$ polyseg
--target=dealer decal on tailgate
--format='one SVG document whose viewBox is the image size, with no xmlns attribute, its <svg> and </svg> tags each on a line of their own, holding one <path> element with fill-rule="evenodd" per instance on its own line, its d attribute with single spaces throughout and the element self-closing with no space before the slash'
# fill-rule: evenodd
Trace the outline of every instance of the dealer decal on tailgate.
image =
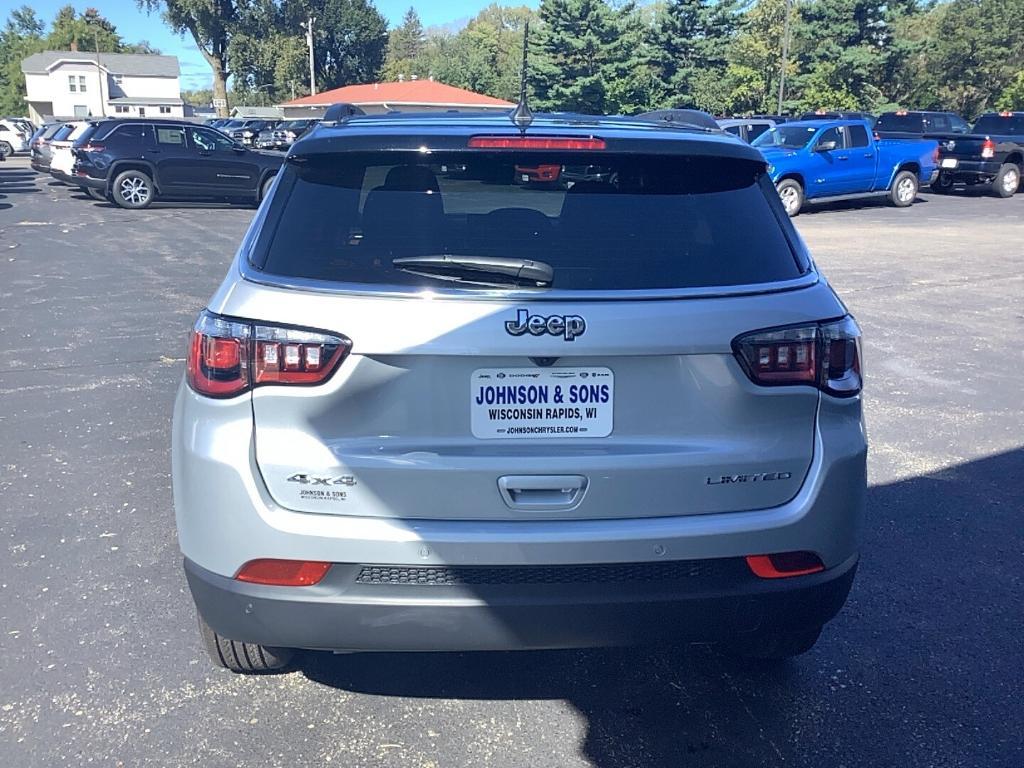
<svg viewBox="0 0 1024 768">
<path fill-rule="evenodd" d="M 532 368 L 478 369 L 471 375 L 471 426 L 473 435 L 480 439 L 529 438 L 605 437 L 611 434 L 613 426 L 614 377 L 610 369 L 602 367 L 533 369 Z"/>
</svg>

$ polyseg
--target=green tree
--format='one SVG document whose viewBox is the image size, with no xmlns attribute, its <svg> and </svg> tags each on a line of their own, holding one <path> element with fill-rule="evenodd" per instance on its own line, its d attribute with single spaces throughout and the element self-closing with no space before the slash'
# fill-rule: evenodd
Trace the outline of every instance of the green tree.
<svg viewBox="0 0 1024 768">
<path fill-rule="evenodd" d="M 21 69 L 21 63 L 24 58 L 45 49 L 45 44 L 43 36 L 44 26 L 30 6 L 23 6 L 12 11 L 0 33 L 0 114 L 24 114 L 26 109 L 25 96 L 25 79 Z"/>
<path fill-rule="evenodd" d="M 378 79 L 383 65 L 388 38 L 386 20 L 369 0 L 313 0 L 313 13 L 316 18 L 314 47 L 316 63 L 318 91 L 350 84 L 373 82 Z"/>
<path fill-rule="evenodd" d="M 77 14 L 72 5 L 66 5 L 59 10 L 46 39 L 46 48 L 54 50 L 68 50 L 73 48 L 82 51 L 122 52 L 124 44 L 114 25 L 100 14 L 95 8 L 87 8 L 81 15 Z"/>
<path fill-rule="evenodd" d="M 1024 0 L 952 0 L 936 9 L 938 16 L 931 64 L 941 76 L 937 91 L 940 103 L 947 109 L 954 109 L 971 118 L 990 108 L 1024 67 L 1024 35 L 1020 35 L 1020 25 L 1024 15 Z"/>
<path fill-rule="evenodd" d="M 714 112 L 724 111 L 730 98 L 726 76 L 728 47 L 738 24 L 738 7 L 735 0 L 670 0 L 659 13 L 651 34 L 652 64 L 659 91 L 659 107 L 695 107 Z"/>
<path fill-rule="evenodd" d="M 614 81 L 627 57 L 626 42 L 622 35 L 622 16 L 601 0 L 542 0 L 539 9 L 540 27 L 531 41 L 532 49 L 530 61 L 531 83 L 536 97 L 535 107 L 546 110 L 559 110 L 598 114 L 615 111 Z"/>
<path fill-rule="evenodd" d="M 414 8 L 410 7 L 406 12 L 400 25 L 389 32 L 385 63 L 382 76 L 386 80 L 397 80 L 400 76 L 410 74 L 425 45 L 425 36 L 423 27 L 420 19 Z"/>
<path fill-rule="evenodd" d="M 179 34 L 189 33 L 203 57 L 211 68 L 214 98 L 227 101 L 227 80 L 230 74 L 228 67 L 229 42 L 237 24 L 238 14 L 234 0 L 135 0 L 139 5 L 151 12 L 158 11 L 171 29 Z M 220 107 L 217 113 L 222 116 L 228 116 L 227 107 Z"/>
<path fill-rule="evenodd" d="M 726 112 L 732 114 L 774 112 L 777 108 L 777 100 L 782 61 L 781 54 L 787 0 L 760 0 L 740 17 L 738 33 L 728 49 L 726 78 L 731 93 Z M 793 16 L 799 11 L 794 7 Z"/>
<path fill-rule="evenodd" d="M 793 80 L 797 96 L 795 106 L 801 109 L 872 109 L 885 100 L 879 87 L 880 73 L 884 67 L 884 48 L 889 39 L 884 0 L 813 0 L 802 5 L 799 23 L 795 25 L 793 42 L 799 73 Z"/>
<path fill-rule="evenodd" d="M 1022 69 L 1003 91 L 996 103 L 996 108 L 1001 110 L 1024 111 L 1024 71 Z"/>
</svg>

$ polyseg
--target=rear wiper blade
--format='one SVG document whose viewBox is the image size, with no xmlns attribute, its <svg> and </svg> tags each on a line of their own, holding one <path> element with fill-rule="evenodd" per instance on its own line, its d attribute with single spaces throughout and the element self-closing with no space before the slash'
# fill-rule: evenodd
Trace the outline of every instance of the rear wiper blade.
<svg viewBox="0 0 1024 768">
<path fill-rule="evenodd" d="M 425 276 L 454 281 L 489 285 L 502 284 L 488 281 L 484 282 L 475 280 L 474 275 L 510 278 L 507 282 L 517 285 L 529 285 L 539 287 L 551 286 L 554 270 L 549 264 L 540 261 L 510 257 L 495 257 L 463 255 L 437 254 L 393 259 L 392 265 L 404 271 Z"/>
</svg>

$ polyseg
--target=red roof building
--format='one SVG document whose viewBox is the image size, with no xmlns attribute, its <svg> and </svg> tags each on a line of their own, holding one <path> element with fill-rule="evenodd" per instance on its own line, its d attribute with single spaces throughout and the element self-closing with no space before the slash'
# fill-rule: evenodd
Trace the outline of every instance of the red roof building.
<svg viewBox="0 0 1024 768">
<path fill-rule="evenodd" d="M 299 117 L 322 116 L 327 107 L 336 103 L 350 103 L 358 106 L 368 113 L 379 113 L 395 110 L 404 111 L 491 110 L 504 111 L 514 107 L 513 103 L 427 79 L 418 79 L 393 82 L 350 85 L 295 99 L 279 105 L 286 117 Z"/>
</svg>

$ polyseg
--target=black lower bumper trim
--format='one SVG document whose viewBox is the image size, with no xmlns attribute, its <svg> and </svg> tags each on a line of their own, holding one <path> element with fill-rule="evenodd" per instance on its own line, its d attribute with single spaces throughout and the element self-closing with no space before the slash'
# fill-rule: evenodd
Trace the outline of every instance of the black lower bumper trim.
<svg viewBox="0 0 1024 768">
<path fill-rule="evenodd" d="M 418 651 L 502 650 L 593 647 L 679 641 L 715 641 L 770 628 L 791 629 L 822 625 L 836 615 L 846 600 L 856 569 L 856 556 L 842 565 L 814 575 L 764 581 L 749 574 L 724 576 L 717 569 L 714 578 L 620 584 L 592 583 L 473 585 L 443 586 L 366 584 L 355 581 L 363 565 L 335 565 L 324 581 L 312 587 L 274 587 L 245 583 L 209 572 L 186 559 L 185 570 L 196 606 L 207 623 L 225 638 L 270 646 L 329 650 Z"/>
</svg>

